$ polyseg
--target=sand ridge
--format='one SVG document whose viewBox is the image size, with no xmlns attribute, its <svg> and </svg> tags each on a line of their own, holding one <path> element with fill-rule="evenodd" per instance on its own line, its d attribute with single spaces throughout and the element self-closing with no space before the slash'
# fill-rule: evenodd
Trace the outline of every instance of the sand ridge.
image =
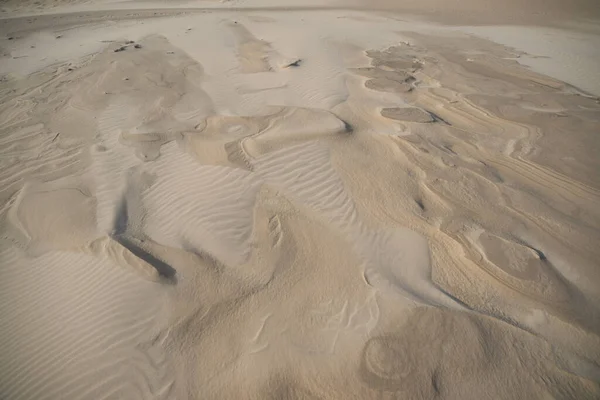
<svg viewBox="0 0 600 400">
<path fill-rule="evenodd" d="M 42 17 L 29 28 L 14 19 L 1 29 L 13 38 L 2 44 L 0 134 L 0 354 L 9 361 L 0 367 L 0 397 L 20 399 L 94 398 L 187 399 L 235 399 L 502 398 L 598 398 L 599 394 L 600 327 L 598 257 L 600 188 L 595 130 L 600 119 L 599 99 L 584 91 L 518 64 L 521 52 L 469 34 L 359 11 L 230 11 L 144 11 L 96 11 L 88 20 L 69 14 Z M 61 45 L 53 55 L 39 43 Z"/>
</svg>

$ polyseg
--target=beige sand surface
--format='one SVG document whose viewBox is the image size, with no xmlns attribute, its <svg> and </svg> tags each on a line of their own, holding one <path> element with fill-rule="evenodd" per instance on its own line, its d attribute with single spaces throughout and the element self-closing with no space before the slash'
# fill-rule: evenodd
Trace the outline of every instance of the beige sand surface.
<svg viewBox="0 0 600 400">
<path fill-rule="evenodd" d="M 491 11 L 491 2 L 360 2 L 332 0 L 321 4 L 287 1 L 92 1 L 19 2 L 1 1 L 0 46 L 0 399 L 600 399 L 600 114 L 597 36 L 587 3 L 548 2 L 530 1 L 518 12 L 515 1 Z M 571 35 L 561 41 L 544 41 L 544 37 L 564 33 Z"/>
</svg>

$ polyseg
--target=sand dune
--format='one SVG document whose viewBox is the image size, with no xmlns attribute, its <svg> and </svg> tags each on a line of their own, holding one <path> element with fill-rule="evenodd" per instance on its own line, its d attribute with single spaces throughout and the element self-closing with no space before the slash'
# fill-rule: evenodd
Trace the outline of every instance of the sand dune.
<svg viewBox="0 0 600 400">
<path fill-rule="evenodd" d="M 477 29 L 457 25 L 470 18 L 488 15 L 484 21 L 540 21 L 531 2 L 518 20 L 511 2 L 493 16 L 478 4 L 463 18 L 450 10 L 438 9 L 435 1 L 391 6 L 453 24 L 438 25 L 395 12 L 367 11 L 364 2 L 272 3 L 262 1 L 160 3 L 156 2 L 59 1 L 46 4 L 3 2 L 0 71 L 0 399 L 389 399 L 404 398 L 593 399 L 600 397 L 600 276 L 598 272 L 600 229 L 599 105 L 593 76 L 567 80 L 591 84 L 579 87 L 552 77 L 518 63 L 526 53 L 472 34 Z M 552 3 L 544 21 L 557 25 L 556 14 L 569 8 Z M 580 25 L 586 35 L 597 35 L 588 25 Z M 593 60 L 593 50 L 580 60 Z"/>
</svg>

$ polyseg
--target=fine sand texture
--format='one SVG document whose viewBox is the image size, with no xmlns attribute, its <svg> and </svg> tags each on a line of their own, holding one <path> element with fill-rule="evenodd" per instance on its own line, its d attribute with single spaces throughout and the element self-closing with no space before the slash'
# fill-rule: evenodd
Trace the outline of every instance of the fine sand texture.
<svg viewBox="0 0 600 400">
<path fill-rule="evenodd" d="M 449 11 L 437 2 L 335 1 L 302 3 L 291 1 L 86 1 L 20 2 L 0 0 L 0 186 L 0 399 L 260 399 L 599 399 L 600 395 L 600 92 L 592 63 L 600 63 L 595 44 L 600 38 L 584 3 L 549 2 L 545 18 L 535 11 L 541 2 L 529 1 L 520 15 L 510 0 L 495 13 L 472 0 Z M 462 7 L 471 11 L 462 17 L 482 16 L 479 25 L 494 22 L 513 34 L 534 31 L 540 36 L 572 31 L 569 41 L 558 41 L 550 54 L 580 54 L 577 70 L 558 63 L 550 77 L 523 60 L 541 56 L 493 41 L 459 15 Z M 570 15 L 557 28 L 557 14 Z"/>
</svg>

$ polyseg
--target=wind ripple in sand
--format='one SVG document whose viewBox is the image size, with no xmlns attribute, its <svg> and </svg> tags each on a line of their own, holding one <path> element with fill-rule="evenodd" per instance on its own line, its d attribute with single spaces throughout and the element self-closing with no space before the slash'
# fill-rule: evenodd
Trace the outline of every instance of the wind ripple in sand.
<svg viewBox="0 0 600 400">
<path fill-rule="evenodd" d="M 280 21 L 241 17 L 244 23 L 226 23 L 206 12 L 204 25 L 181 32 L 181 19 L 150 26 L 149 33 L 168 27 L 177 49 L 164 37 L 152 36 L 140 41 L 142 47 L 115 43 L 100 54 L 31 76 L 33 89 L 21 90 L 19 80 L 10 80 L 2 113 L 2 218 L 0 299 L 2 352 L 8 360 L 0 371 L 0 395 L 10 398 L 247 398 L 310 397 L 321 398 L 472 397 L 598 398 L 596 359 L 600 357 L 596 282 L 598 222 L 594 143 L 589 132 L 598 120 L 594 99 L 577 97 L 562 84 L 518 67 L 507 49 L 468 38 L 414 36 L 426 47 L 405 44 L 363 53 L 364 43 L 381 43 L 342 28 L 347 20 L 358 25 L 362 19 L 290 13 L 285 20 L 314 42 L 298 43 L 271 29 Z M 232 64 L 206 58 L 206 27 L 235 38 L 238 46 L 220 54 Z M 307 53 L 307 60 L 282 71 L 281 56 L 272 46 Z M 339 100 L 333 110 L 308 109 L 324 94 Z M 325 25 L 321 17 L 332 23 L 331 36 L 311 35 L 310 23 Z M 399 24 L 383 22 L 369 25 L 387 39 Z M 261 115 L 227 116 L 231 109 L 262 110 Z M 323 78 L 344 77 L 345 88 L 327 85 Z M 373 60 L 367 69 L 346 64 L 350 59 L 363 66 L 366 58 Z M 206 60 L 208 73 L 188 53 Z M 204 92 L 219 88 L 213 100 Z M 264 24 L 252 34 L 251 23 Z"/>
<path fill-rule="evenodd" d="M 394 230 L 375 230 L 366 226 L 359 216 L 353 201 L 331 164 L 329 149 L 323 145 L 309 143 L 290 147 L 269 154 L 258 159 L 254 163 L 255 171 L 269 184 L 284 190 L 301 204 L 322 215 L 332 225 L 345 234 L 365 263 L 365 276 L 369 285 L 375 285 L 383 290 L 399 291 L 408 298 L 429 304 L 442 304 L 457 307 L 456 303 L 431 283 L 431 271 L 427 241 L 420 235 L 408 229 L 398 228 Z"/>
<path fill-rule="evenodd" d="M 164 168 L 159 164 L 154 170 L 157 176 L 150 188 L 142 193 L 145 213 L 143 228 L 147 232 L 153 232 L 152 237 L 155 241 L 171 246 L 209 254 L 227 266 L 237 266 L 244 263 L 250 255 L 250 244 L 253 222 L 253 211 L 255 199 L 260 185 L 260 180 L 243 170 L 219 166 L 198 165 L 190 156 L 184 155 L 173 145 L 163 156 Z M 172 162 L 173 157 L 178 161 Z"/>
<path fill-rule="evenodd" d="M 592 304 L 597 292 L 587 279 L 581 279 L 567 264 L 574 265 L 591 280 L 597 282 L 592 258 L 598 248 L 589 247 L 589 237 L 598 238 L 597 214 L 592 205 L 599 199 L 597 189 L 582 183 L 593 160 L 590 151 L 576 151 L 585 161 L 569 169 L 570 177 L 547 167 L 563 156 L 561 148 L 551 148 L 546 144 L 564 140 L 564 134 L 575 129 L 560 130 L 546 122 L 547 114 L 525 108 L 508 107 L 509 98 L 526 98 L 538 107 L 548 107 L 546 100 L 562 110 L 575 99 L 586 104 L 584 113 L 581 105 L 570 107 L 569 115 L 561 115 L 586 133 L 591 110 L 600 111 L 592 99 L 575 97 L 557 82 L 536 85 L 546 79 L 522 68 L 501 58 L 509 50 L 491 47 L 474 39 L 448 39 L 448 47 L 436 45 L 437 38 L 414 35 L 426 48 L 415 46 L 393 46 L 383 53 L 386 69 L 376 67 L 368 71 L 369 76 L 391 76 L 396 72 L 401 80 L 408 73 L 415 75 L 414 91 L 399 94 L 404 102 L 432 113 L 436 121 L 424 126 L 418 121 L 403 121 L 405 135 L 383 137 L 371 150 L 380 157 L 394 153 L 387 166 L 367 165 L 369 171 L 395 186 L 394 194 L 366 181 L 360 183 L 376 193 L 369 198 L 368 210 L 384 209 L 383 219 L 393 216 L 427 234 L 431 241 L 434 269 L 432 273 L 435 283 L 476 309 L 496 316 L 499 311 L 491 310 L 483 292 L 494 292 L 505 301 L 493 301 L 509 315 L 519 315 L 520 304 L 501 294 L 507 289 L 561 319 L 577 320 L 593 335 L 600 321 L 598 310 Z M 496 90 L 497 95 L 487 96 L 474 105 L 462 91 L 479 91 L 484 86 Z M 486 51 L 499 53 L 479 59 L 465 59 L 474 48 L 486 45 Z M 407 213 L 412 198 L 429 225 Z M 343 162 L 347 175 L 355 177 L 362 173 L 350 162 Z M 418 71 L 402 61 L 413 54 L 420 59 Z M 473 287 L 489 280 L 484 289 L 473 295 Z M 529 87 L 526 95 L 513 94 L 517 87 Z M 466 277 L 483 272 L 482 277 L 472 280 Z M 426 54 L 438 51 L 436 59 L 427 58 Z M 591 335 L 586 341 L 589 347 L 595 347 Z M 382 65 L 382 61 L 374 58 L 373 65 Z M 584 142 L 591 140 L 589 135 L 581 135 Z M 564 149 L 574 148 L 570 139 Z M 403 186 L 394 184 L 394 180 L 407 183 Z M 400 194 L 402 189 L 410 191 L 406 196 Z M 402 62 L 393 67 L 388 62 Z M 579 354 L 586 353 L 580 345 Z M 397 147 L 387 147 L 392 141 Z M 465 257 L 473 263 L 465 264 Z"/>
<path fill-rule="evenodd" d="M 5 373 L 0 376 L 0 392 L 7 398 L 32 399 L 53 399 L 65 396 L 108 398 L 113 390 L 128 398 L 146 398 L 157 393 L 171 383 L 161 370 L 169 367 L 161 360 L 160 349 L 148 348 L 146 357 L 159 358 L 151 363 L 143 359 L 140 363 L 133 361 L 139 357 L 130 350 L 139 343 L 148 342 L 156 326 L 154 320 L 162 305 L 154 284 L 140 280 L 106 259 L 76 253 L 54 252 L 24 262 L 14 250 L 4 250 L 0 257 L 3 267 L 3 277 L 1 287 L 3 323 L 1 329 L 3 340 L 0 345 Z M 143 385 L 131 384 L 136 381 L 151 383 Z M 102 386 L 111 387 L 110 391 L 102 390 Z"/>
</svg>

